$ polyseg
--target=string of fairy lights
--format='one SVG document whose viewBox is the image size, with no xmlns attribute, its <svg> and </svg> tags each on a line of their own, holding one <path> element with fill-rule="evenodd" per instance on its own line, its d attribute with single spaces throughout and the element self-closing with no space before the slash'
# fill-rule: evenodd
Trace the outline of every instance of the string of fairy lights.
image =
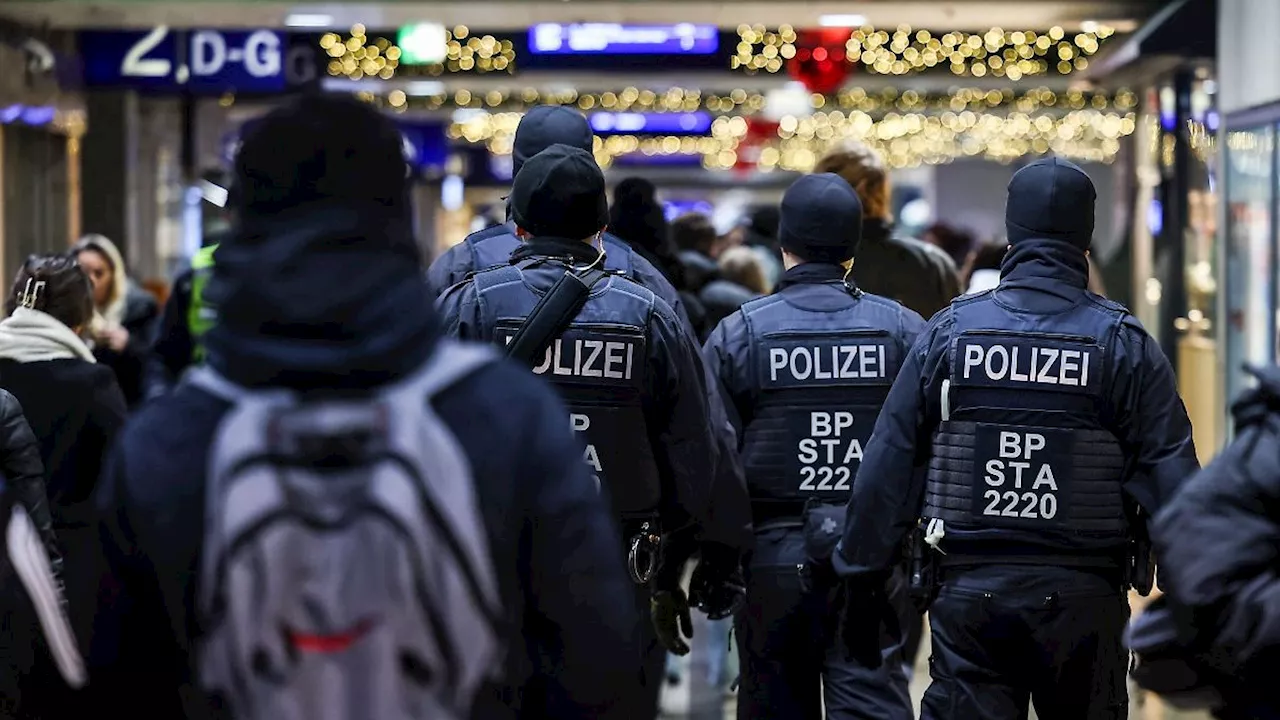
<svg viewBox="0 0 1280 720">
<path fill-rule="evenodd" d="M 468 27 L 458 26 L 446 32 L 446 57 L 445 62 L 419 66 L 401 64 L 402 50 L 388 38 L 369 35 L 364 25 L 358 24 L 351 28 L 349 37 L 343 38 L 335 33 L 325 33 L 320 40 L 320 46 L 330 58 L 327 67 L 328 75 L 358 80 L 368 77 L 389 80 L 398 75 L 440 76 L 445 73 L 469 73 L 510 72 L 514 70 L 515 52 L 511 40 L 499 40 L 491 35 L 472 36 Z"/>
<path fill-rule="evenodd" d="M 901 76 L 945 66 L 956 76 L 980 78 L 991 76 L 1017 80 L 1054 71 L 1065 76 L 1088 67 L 1088 60 L 1114 32 L 1113 28 L 1099 25 L 1070 36 L 1058 25 L 1045 31 L 1009 31 L 996 27 L 980 33 L 953 31 L 937 36 L 927 30 L 901 25 L 892 32 L 868 26 L 850 30 L 843 52 L 847 61 L 871 74 Z M 351 78 L 438 77 L 448 73 L 512 73 L 516 70 L 517 56 L 513 42 L 490 35 L 475 36 L 467 26 L 458 26 L 446 32 L 446 57 L 444 62 L 420 65 L 403 64 L 401 49 L 389 38 L 371 35 L 363 24 L 354 25 L 346 38 L 331 32 L 321 36 L 320 45 L 330 59 L 326 68 L 330 76 Z M 787 25 L 774 29 L 744 24 L 737 29 L 739 40 L 728 67 L 748 73 L 779 73 L 797 54 L 801 33 Z"/>
<path fill-rule="evenodd" d="M 1096 53 L 1106 39 L 1114 34 L 1114 28 L 1097 26 L 1068 38 L 1065 30 L 1057 25 L 1042 33 L 1034 31 L 1007 31 L 997 27 L 982 33 L 949 32 L 937 37 L 927 30 L 913 30 L 909 25 L 901 25 L 893 33 L 868 26 L 852 30 L 844 46 L 846 60 L 872 74 L 902 76 L 946 65 L 954 75 L 981 78 L 988 75 L 1016 80 L 1053 71 L 1065 76 L 1088 67 L 1087 57 Z M 783 69 L 785 61 L 796 57 L 800 36 L 794 28 L 786 25 L 772 31 L 762 25 L 738 27 L 739 42 L 730 67 L 750 73 L 777 73 Z"/>
<path fill-rule="evenodd" d="M 1084 161 L 1111 162 L 1119 151 L 1121 139 L 1135 132 L 1137 97 L 1127 89 L 1112 93 L 1072 90 L 960 87 L 939 94 L 913 90 L 853 88 L 810 96 L 811 115 L 787 115 L 761 125 L 769 100 L 766 94 L 742 88 L 714 91 L 677 87 L 660 90 L 632 87 L 594 92 L 528 87 L 475 91 L 464 89 L 412 95 L 399 88 L 386 93 L 364 92 L 360 96 L 391 111 L 468 111 L 447 128 L 450 139 L 485 145 L 493 154 L 508 154 L 521 113 L 537 103 L 570 106 L 586 111 L 660 113 L 705 111 L 714 116 L 709 137 L 616 135 L 595 140 L 596 159 L 606 168 L 623 154 L 696 156 L 710 170 L 749 166 L 762 170 L 809 171 L 827 147 L 846 139 L 858 139 L 879 151 L 891 167 L 902 168 L 975 156 L 1004 162 L 1028 154 L 1049 152 Z M 868 74 L 900 77 L 946 66 L 955 77 L 1019 80 L 1038 75 L 1068 75 L 1088 67 L 1088 60 L 1115 31 L 1097 25 L 1070 36 L 1061 26 L 1039 31 L 950 32 L 940 35 L 903 25 L 891 32 L 870 27 L 852 28 L 843 44 L 845 60 Z M 513 42 L 458 26 L 447 32 L 445 60 L 431 65 L 407 65 L 397 44 L 357 24 L 346 37 L 328 32 L 319 43 L 329 58 L 327 74 L 353 80 L 434 77 L 457 73 L 514 73 L 518 58 Z M 812 39 L 792 27 L 741 26 L 730 68 L 750 74 L 782 72 L 788 59 L 816 51 L 803 45 Z"/>
<path fill-rule="evenodd" d="M 1057 114 L 1013 111 L 1004 114 L 948 111 L 939 115 L 889 112 L 878 118 L 862 111 L 846 112 L 835 110 L 802 117 L 786 116 L 779 121 L 774 135 L 759 142 L 749 142 L 750 122 L 743 116 L 720 116 L 713 121 L 710 137 L 699 137 L 619 135 L 595 139 L 595 155 L 602 167 L 608 167 L 619 156 L 638 153 L 648 156 L 700 155 L 705 168 L 724 169 L 741 166 L 739 152 L 749 149 L 758 170 L 809 171 L 826 148 L 845 139 L 859 140 L 878 150 L 890 166 L 898 168 L 947 162 L 964 157 L 979 157 L 1005 162 L 1028 154 L 1052 152 L 1065 157 L 1094 162 L 1112 162 L 1120 149 L 1120 139 L 1134 133 L 1137 113 L 1089 108 Z M 451 139 L 486 145 L 490 153 L 508 155 L 521 114 L 512 112 L 487 113 L 482 111 L 450 125 L 447 132 Z"/>
<path fill-rule="evenodd" d="M 548 91 L 529 87 L 521 89 L 496 89 L 485 92 L 473 92 L 467 89 L 412 96 L 399 88 L 384 94 L 366 93 L 364 98 L 394 111 L 480 109 L 498 112 L 523 112 L 537 104 L 575 106 L 584 111 L 659 113 L 705 111 L 715 114 L 735 114 L 752 115 L 763 112 L 767 102 L 766 94 L 738 89 L 716 92 L 674 87 L 661 92 L 633 87 L 601 92 L 582 92 L 572 89 Z M 1123 89 L 1113 93 L 1078 90 L 1057 91 L 1044 87 L 1025 90 L 961 87 L 937 94 L 889 87 L 880 89 L 852 88 L 831 94 L 814 94 L 809 98 L 813 109 L 874 112 L 894 110 L 903 112 L 986 111 L 1010 109 L 1028 113 L 1051 108 L 1063 110 L 1133 110 L 1139 100 L 1131 90 Z"/>
</svg>

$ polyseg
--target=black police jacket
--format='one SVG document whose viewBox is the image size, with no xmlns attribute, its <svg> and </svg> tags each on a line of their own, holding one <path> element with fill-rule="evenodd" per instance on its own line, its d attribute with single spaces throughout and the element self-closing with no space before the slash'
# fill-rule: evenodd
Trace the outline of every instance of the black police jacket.
<svg viewBox="0 0 1280 720">
<path fill-rule="evenodd" d="M 646 289 L 616 274 L 596 284 L 578 317 L 548 351 L 546 361 L 534 370 L 559 387 L 575 416 L 573 427 L 585 437 L 589 449 L 585 460 L 614 494 L 626 490 L 629 502 L 614 496 L 615 507 L 625 513 L 641 509 L 634 500 L 649 495 L 649 471 L 654 470 L 660 484 L 656 505 L 667 528 L 678 528 L 692 521 L 705 528 L 711 525 L 710 507 L 716 457 L 702 364 L 695 346 L 670 307 Z M 447 334 L 460 338 L 503 343 L 566 270 L 567 263 L 584 264 L 595 258 L 595 250 L 581 241 L 541 238 L 526 244 L 513 259 L 518 263 L 489 270 L 449 289 L 436 303 Z"/>
<path fill-rule="evenodd" d="M 903 360 L 924 324 L 919 315 L 893 301 L 863 292 L 844 280 L 844 267 L 814 263 L 788 269 L 774 294 L 745 304 L 717 327 L 703 349 L 705 359 L 714 372 L 732 410 L 757 523 L 799 516 L 808 500 L 845 503 L 884 399 Z"/>
<path fill-rule="evenodd" d="M 509 650 L 501 682 L 509 692 L 483 692 L 473 716 L 486 718 L 628 718 L 621 701 L 634 677 L 636 653 L 630 638 L 637 619 L 633 585 L 617 560 L 618 528 L 596 494 L 581 461 L 582 449 L 565 430 L 565 408 L 550 389 L 513 363 L 500 362 L 481 369 L 433 399 L 433 408 L 455 435 L 468 460 L 502 599 L 504 640 Z M 359 209 L 330 201 L 279 214 L 255 234 L 269 243 L 226 243 L 219 249 L 220 306 L 232 309 L 208 335 L 208 363 L 238 385 L 360 395 L 412 373 L 432 354 L 439 332 L 434 313 L 405 311 L 431 303 L 411 256 L 387 248 L 413 248 L 412 234 L 387 219 L 384 206 Z M 98 707 L 129 707 L 142 717 L 204 718 L 218 715 L 217 704 L 192 685 L 202 625 L 193 585 L 204 542 L 205 477 L 218 427 L 231 409 L 227 402 L 187 383 L 143 407 L 122 431 L 98 487 L 99 542 L 114 591 L 100 599 L 93 623 L 90 693 L 101 696 Z M 361 282 L 350 282 L 351 267 L 361 268 Z"/>
<path fill-rule="evenodd" d="M 704 529 L 702 540 L 742 552 L 755 543 L 743 475 L 734 447 L 736 443 L 719 393 L 711 393 L 706 399 L 714 439 L 714 484 L 711 491 L 716 521 Z M 512 254 L 522 246 L 509 225 L 504 224 L 478 231 L 437 258 L 427 272 L 427 284 L 433 296 L 437 297 L 450 287 L 465 280 L 468 274 L 478 270 L 508 264 Z M 680 295 L 663 274 L 622 240 L 605 232 L 602 239 L 606 255 L 604 267 L 621 273 L 650 291 L 672 309 L 686 335 L 695 346 L 701 342 L 701 336 L 691 321 Z M 704 367 L 704 385 L 710 387 L 714 383 Z"/>
<path fill-rule="evenodd" d="M 1153 538 L 1160 563 L 1160 585 L 1170 599 L 1182 644 L 1225 678 L 1235 678 L 1237 685 L 1270 700 L 1271 713 L 1251 717 L 1275 717 L 1280 707 L 1271 686 L 1280 662 L 1280 487 L 1280 367 L 1251 370 L 1258 379 L 1257 387 L 1245 393 L 1233 406 L 1236 435 L 1232 443 L 1178 493 L 1157 515 L 1153 524 Z"/>
<path fill-rule="evenodd" d="M 1066 243 L 1026 239 L 1005 256 L 999 288 L 978 296 L 967 296 L 933 318 L 908 355 L 877 423 L 849 502 L 844 536 L 833 563 L 845 575 L 877 573 L 890 568 L 907 533 L 918 524 L 926 504 L 926 478 L 931 460 L 947 455 L 938 449 L 938 436 L 955 400 L 962 407 L 979 408 L 997 388 L 1002 402 L 1021 402 L 1001 422 L 1051 425 L 1055 429 L 1097 430 L 1090 423 L 1101 423 L 1122 453 L 1122 468 L 1116 481 L 1126 499 L 1152 515 L 1172 498 L 1183 481 L 1198 468 L 1189 422 L 1168 360 L 1138 322 L 1119 306 L 1088 292 L 1086 256 Z M 1024 475 L 1012 516 L 1003 517 L 1005 507 L 997 503 L 995 519 L 986 514 L 988 484 L 994 490 L 985 459 L 971 482 L 972 496 L 938 501 L 964 506 L 976 525 L 947 531 L 946 542 L 968 538 L 1024 541 L 1041 530 L 982 524 L 992 519 L 1040 522 L 1039 518 L 1022 517 L 1022 489 L 1048 479 Z M 996 435 L 993 460 L 1034 464 L 1042 440 Z M 1085 378 L 1080 354 L 1064 369 L 1065 352 L 1087 342 L 1101 345 L 1090 357 L 1090 375 Z M 1023 381 L 1030 369 L 1028 352 L 1039 342 L 1057 354 L 1037 351 L 1036 379 Z M 979 316 L 957 329 L 958 305 Z M 1012 374 L 1012 344 L 1020 344 L 1023 367 Z M 1102 546 L 1056 547 L 1063 550 L 1109 549 L 1110 538 Z M 976 337 L 964 333 L 979 325 L 990 333 Z M 1013 485 L 1017 478 L 1007 466 L 1002 482 Z M 1004 344 L 1005 359 L 990 346 Z M 1016 389 L 1004 388 L 1002 382 L 1014 378 Z M 1084 536 L 1065 532 L 1057 541 Z M 1049 412 L 1060 413 L 1052 423 L 1043 416 Z M 954 388 L 966 382 L 978 388 Z M 974 350 L 958 348 L 967 341 Z M 1047 493 L 1047 484 L 1035 489 Z"/>
</svg>

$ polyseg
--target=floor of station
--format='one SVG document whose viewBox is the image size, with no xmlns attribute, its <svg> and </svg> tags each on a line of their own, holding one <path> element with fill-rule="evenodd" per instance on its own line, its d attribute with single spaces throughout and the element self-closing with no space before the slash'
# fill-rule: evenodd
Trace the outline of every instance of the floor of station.
<svg viewBox="0 0 1280 720">
<path fill-rule="evenodd" d="M 692 645 L 693 652 L 680 662 L 682 682 L 677 685 L 664 687 L 662 703 L 664 720 L 733 720 L 736 712 L 736 700 L 731 694 L 727 696 L 724 690 L 711 687 L 702 679 L 706 677 L 707 636 L 719 638 L 709 631 L 704 617 L 694 614 L 695 632 Z M 1130 720 L 1212 720 L 1208 713 L 1185 713 L 1168 708 L 1155 697 L 1136 691 L 1131 685 Z M 911 693 L 918 717 L 920 701 L 929 683 L 927 662 L 929 647 L 927 630 L 911 681 Z M 1133 605 L 1136 611 L 1143 603 L 1135 596 Z M 1036 720 L 1037 716 L 1033 708 L 1028 720 Z M 736 671 L 736 663 L 730 663 L 729 670 Z"/>
</svg>

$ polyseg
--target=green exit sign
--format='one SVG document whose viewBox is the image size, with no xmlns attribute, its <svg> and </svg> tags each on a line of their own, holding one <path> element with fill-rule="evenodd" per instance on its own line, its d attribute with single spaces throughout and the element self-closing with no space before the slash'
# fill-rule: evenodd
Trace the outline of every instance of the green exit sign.
<svg viewBox="0 0 1280 720">
<path fill-rule="evenodd" d="M 399 28 L 397 39 L 397 44 L 401 51 L 400 63 L 413 65 L 441 63 L 445 60 L 447 53 L 446 28 L 441 24 L 420 23 Z"/>
</svg>

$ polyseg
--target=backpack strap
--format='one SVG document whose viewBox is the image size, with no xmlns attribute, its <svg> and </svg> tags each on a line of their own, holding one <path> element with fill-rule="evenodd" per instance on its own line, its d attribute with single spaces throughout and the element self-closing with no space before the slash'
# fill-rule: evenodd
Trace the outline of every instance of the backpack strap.
<svg viewBox="0 0 1280 720">
<path fill-rule="evenodd" d="M 294 392 L 284 388 L 273 388 L 262 390 L 249 389 L 230 380 L 208 365 L 201 365 L 192 368 L 183 376 L 182 383 L 191 385 L 232 404 L 236 404 L 252 399 L 283 401 L 293 398 Z"/>
<path fill-rule="evenodd" d="M 429 359 L 419 370 L 404 380 L 387 386 L 380 394 L 390 394 L 414 384 L 428 396 L 434 396 L 487 364 L 496 360 L 498 356 L 486 345 L 460 342 L 442 337 Z M 283 388 L 273 388 L 265 390 L 253 390 L 233 382 L 208 365 L 203 365 L 191 369 L 182 380 L 234 405 L 249 400 L 282 402 L 293 398 L 294 392 Z"/>
<path fill-rule="evenodd" d="M 389 396 L 413 387 L 425 398 L 433 397 L 485 366 L 500 359 L 498 354 L 486 344 L 462 342 L 449 338 L 441 338 L 428 361 L 416 372 L 404 381 L 389 386 L 379 394 Z"/>
</svg>

